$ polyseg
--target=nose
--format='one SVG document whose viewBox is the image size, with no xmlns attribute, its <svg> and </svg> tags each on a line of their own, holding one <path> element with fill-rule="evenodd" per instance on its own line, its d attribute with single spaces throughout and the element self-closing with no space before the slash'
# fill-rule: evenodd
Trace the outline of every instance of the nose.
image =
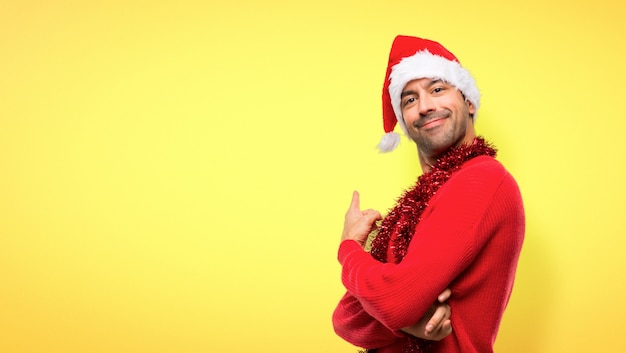
<svg viewBox="0 0 626 353">
<path fill-rule="evenodd" d="M 418 101 L 418 109 L 421 116 L 424 116 L 431 112 L 435 111 L 436 110 L 436 106 L 435 101 L 430 95 L 426 94 L 422 95 Z"/>
</svg>

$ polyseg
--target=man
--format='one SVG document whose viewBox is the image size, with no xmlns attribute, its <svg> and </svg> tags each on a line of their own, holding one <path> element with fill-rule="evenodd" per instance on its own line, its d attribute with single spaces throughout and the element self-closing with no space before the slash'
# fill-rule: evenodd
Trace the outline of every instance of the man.
<svg viewBox="0 0 626 353">
<path fill-rule="evenodd" d="M 378 226 L 381 214 L 374 210 L 359 210 L 359 193 L 354 192 L 352 202 L 346 214 L 338 258 L 342 266 L 342 281 L 347 290 L 333 314 L 333 324 L 337 334 L 352 344 L 378 353 L 393 352 L 442 352 L 451 353 L 492 352 L 500 322 L 512 290 L 515 273 L 524 235 L 525 223 L 522 200 L 516 181 L 494 157 L 496 153 L 493 147 L 476 135 L 473 125 L 479 105 L 480 94 L 470 73 L 460 65 L 456 57 L 437 42 L 414 37 L 398 36 L 393 42 L 383 89 L 383 120 L 386 133 L 378 147 L 385 152 L 393 150 L 399 142 L 399 136 L 393 132 L 396 122 L 417 145 L 418 159 L 423 171 L 415 186 L 406 191 Z M 376 229 L 377 234 L 368 253 L 364 249 L 368 234 Z"/>
</svg>

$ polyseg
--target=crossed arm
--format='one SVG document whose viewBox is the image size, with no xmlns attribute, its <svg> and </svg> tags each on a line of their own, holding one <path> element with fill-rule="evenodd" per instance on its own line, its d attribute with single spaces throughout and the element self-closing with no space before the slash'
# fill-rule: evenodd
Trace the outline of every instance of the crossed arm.
<svg viewBox="0 0 626 353">
<path fill-rule="evenodd" d="M 347 293 L 337 307 L 333 318 L 336 332 L 342 337 L 355 345 L 364 346 L 372 344 L 377 345 L 391 342 L 403 334 L 389 330 L 364 310 L 356 298 Z M 422 317 L 415 324 L 401 329 L 402 332 L 427 340 L 441 340 L 452 332 L 450 317 L 450 307 L 446 303 L 451 294 L 451 290 L 447 289 L 438 296 L 437 300 Z M 379 212 L 371 209 L 362 211 L 360 207 L 359 194 L 355 191 L 349 208 L 346 213 L 343 232 L 341 240 L 353 240 L 364 246 L 368 235 L 375 227 L 375 222 L 382 218 Z"/>
<path fill-rule="evenodd" d="M 333 314 L 333 324 L 336 333 L 345 340 L 357 346 L 365 348 L 375 348 L 389 345 L 399 338 L 407 334 L 427 340 L 439 341 L 449 335 L 452 331 L 450 319 L 450 307 L 444 302 L 450 297 L 450 290 L 446 289 L 439 297 L 437 303 L 433 304 L 425 314 L 414 324 L 396 331 L 385 326 L 365 310 L 357 298 L 347 292 L 337 306 Z"/>
</svg>

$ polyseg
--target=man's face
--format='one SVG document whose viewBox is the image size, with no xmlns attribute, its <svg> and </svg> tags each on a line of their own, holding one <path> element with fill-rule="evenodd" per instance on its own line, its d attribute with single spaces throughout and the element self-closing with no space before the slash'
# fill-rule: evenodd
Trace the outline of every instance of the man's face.
<svg viewBox="0 0 626 353">
<path fill-rule="evenodd" d="M 475 136 L 471 115 L 475 113 L 476 109 L 471 102 L 465 100 L 462 94 L 455 87 L 440 80 L 435 80 L 428 78 L 424 78 L 411 81 L 404 88 L 401 98 L 401 110 L 409 135 L 415 142 L 420 153 L 427 157 L 436 157 L 452 147 L 456 147 L 463 143 L 470 143 Z"/>
</svg>

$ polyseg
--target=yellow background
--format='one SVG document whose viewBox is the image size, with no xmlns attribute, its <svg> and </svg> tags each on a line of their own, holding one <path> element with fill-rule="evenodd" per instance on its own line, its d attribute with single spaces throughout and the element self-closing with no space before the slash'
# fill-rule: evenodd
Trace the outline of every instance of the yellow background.
<svg viewBox="0 0 626 353">
<path fill-rule="evenodd" d="M 625 277 L 626 179 L 624 130 L 626 126 L 625 5 L 617 1 L 528 1 L 513 5 L 491 1 L 241 1 L 1 1 L 0 10 L 0 353 L 148 352 L 355 352 L 355 348 L 335 336 L 329 319 L 343 291 L 336 254 L 344 214 L 353 188 L 362 192 L 362 206 L 386 210 L 419 173 L 414 146 L 405 139 L 397 152 L 382 156 L 373 149 L 382 134 L 380 94 L 389 47 L 395 34 L 415 35 L 438 40 L 455 53 L 476 78 L 483 95 L 476 130 L 499 147 L 499 158 L 520 182 L 527 210 L 527 233 L 514 292 L 496 344 L 498 352 L 625 352 L 623 332 Z"/>
</svg>

